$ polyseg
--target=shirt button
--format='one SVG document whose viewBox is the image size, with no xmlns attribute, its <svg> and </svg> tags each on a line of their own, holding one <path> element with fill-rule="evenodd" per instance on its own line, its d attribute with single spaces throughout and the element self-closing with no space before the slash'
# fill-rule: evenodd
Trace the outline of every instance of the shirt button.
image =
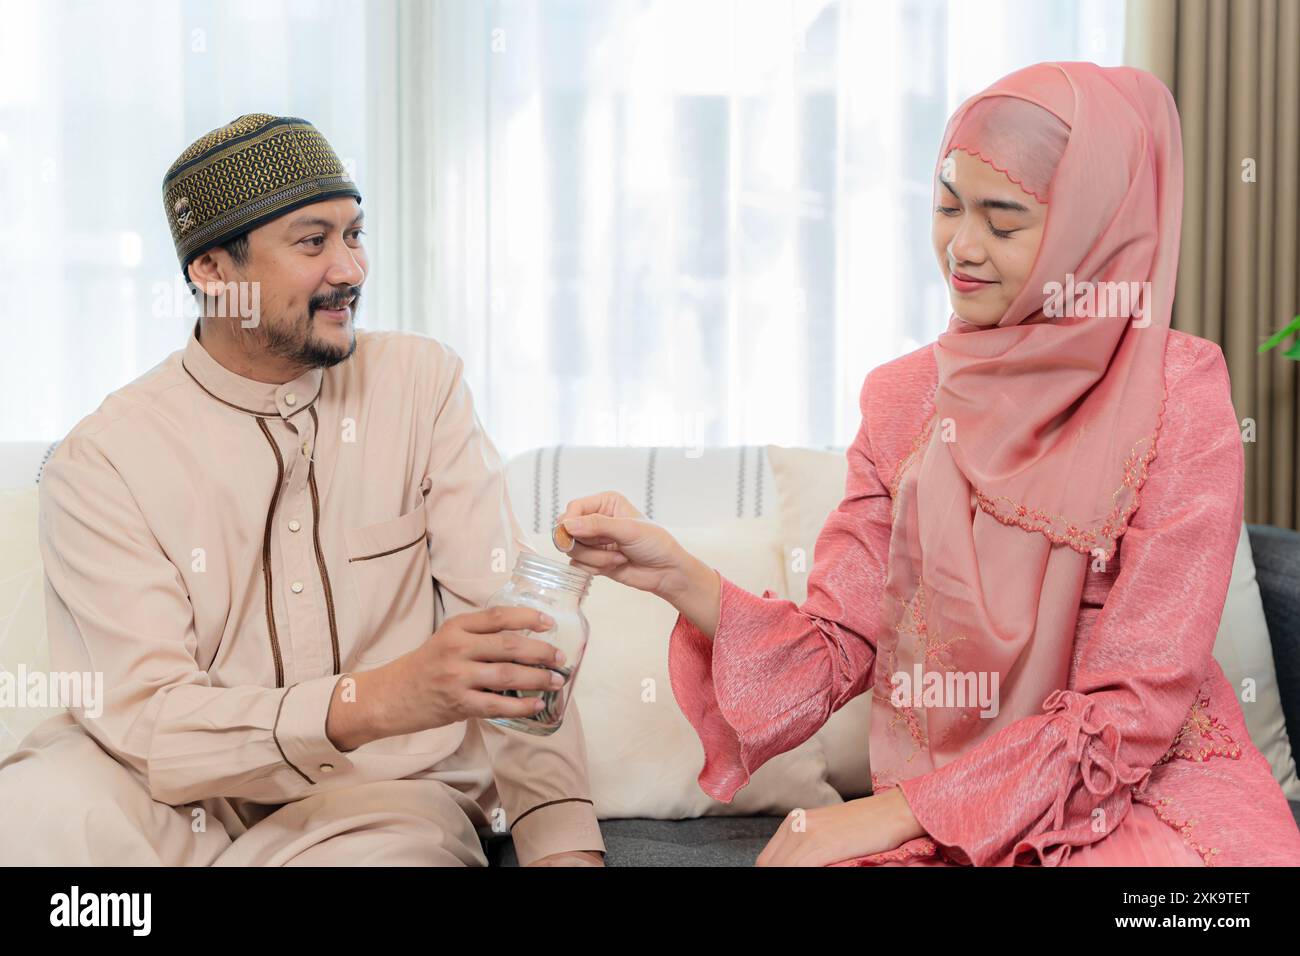
<svg viewBox="0 0 1300 956">
<path fill-rule="evenodd" d="M 285 404 L 292 406 L 296 404 L 296 396 L 292 393 L 287 393 L 284 398 Z"/>
<path fill-rule="evenodd" d="M 291 532 L 297 532 L 300 530 L 301 526 L 300 522 L 295 519 L 288 522 L 288 527 Z"/>
<path fill-rule="evenodd" d="M 291 590 L 295 593 L 300 593 L 303 591 L 304 587 L 302 583 L 298 581 L 296 581 L 291 584 Z"/>
<path fill-rule="evenodd" d="M 302 453 L 304 457 L 310 457 L 310 447 L 308 442 L 304 442 L 301 447 Z"/>
<path fill-rule="evenodd" d="M 333 764 L 328 763 L 323 763 L 318 766 L 321 773 L 330 773 L 335 769 Z"/>
</svg>

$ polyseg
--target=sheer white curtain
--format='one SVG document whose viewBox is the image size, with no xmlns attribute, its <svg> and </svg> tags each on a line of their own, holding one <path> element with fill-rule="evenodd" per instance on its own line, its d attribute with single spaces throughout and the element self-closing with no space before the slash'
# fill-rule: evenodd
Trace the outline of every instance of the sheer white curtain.
<svg viewBox="0 0 1300 956">
<path fill-rule="evenodd" d="M 858 426 L 857 395 L 867 370 L 931 340 L 946 326 L 949 310 L 929 242 L 931 172 L 946 118 L 962 99 L 1015 68 L 1044 60 L 1086 59 L 1108 65 L 1121 62 L 1123 0 L 901 0 L 886 3 L 849 0 L 436 0 L 429 27 L 433 56 L 399 81 L 434 84 L 432 272 L 415 270 L 402 280 L 427 286 L 429 331 L 465 355 L 481 416 L 505 454 L 547 444 L 848 444 Z"/>
<path fill-rule="evenodd" d="M 366 9 L 350 0 L 228 0 L 221 2 L 162 0 L 0 0 L 0 274 L 4 279 L 0 318 L 5 340 L 0 353 L 0 442 L 60 438 L 110 392 L 146 371 L 185 342 L 193 320 L 161 205 L 161 180 L 169 164 L 194 138 L 247 112 L 302 116 L 317 125 L 353 171 L 367 200 L 372 178 L 366 164 Z"/>
<path fill-rule="evenodd" d="M 857 425 L 856 396 L 866 370 L 935 337 L 948 312 L 929 248 L 929 175 L 946 117 L 961 98 L 1017 66 L 1050 58 L 1119 62 L 1124 0 L 893 0 L 373 0 L 365 5 L 347 0 L 0 0 L 0 311 L 7 347 L 0 351 L 0 441 L 58 438 L 116 389 L 183 345 L 192 320 L 161 208 L 161 175 L 182 148 L 206 131 L 249 111 L 304 116 L 320 128 L 352 169 L 364 196 L 371 267 L 361 325 L 422 330 L 464 354 L 482 418 L 506 454 L 545 444 L 847 444 Z"/>
</svg>

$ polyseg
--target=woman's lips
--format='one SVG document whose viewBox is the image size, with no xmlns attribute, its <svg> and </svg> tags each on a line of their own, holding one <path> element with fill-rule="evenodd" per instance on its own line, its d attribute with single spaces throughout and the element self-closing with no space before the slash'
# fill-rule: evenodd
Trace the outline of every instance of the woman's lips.
<svg viewBox="0 0 1300 956">
<path fill-rule="evenodd" d="M 990 280 L 982 280 L 967 276 L 953 270 L 950 274 L 950 283 L 954 289 L 960 293 L 967 294 L 975 293 L 997 282 Z"/>
</svg>

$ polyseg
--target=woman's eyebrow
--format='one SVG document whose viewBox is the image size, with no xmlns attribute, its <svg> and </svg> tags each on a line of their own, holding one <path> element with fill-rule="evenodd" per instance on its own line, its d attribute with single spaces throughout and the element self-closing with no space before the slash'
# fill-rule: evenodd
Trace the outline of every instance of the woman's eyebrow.
<svg viewBox="0 0 1300 956">
<path fill-rule="evenodd" d="M 1001 199 L 981 199 L 976 201 L 977 206 L 984 209 L 994 209 L 1026 213 L 1030 211 L 1027 207 L 1011 200 Z M 950 182 L 940 177 L 940 182 L 956 198 L 960 200 L 960 196 Z"/>
<path fill-rule="evenodd" d="M 977 204 L 982 208 L 1003 210 L 1027 213 L 1030 210 L 1025 206 L 1021 204 L 1010 200 L 1000 199 L 980 199 Z"/>
</svg>

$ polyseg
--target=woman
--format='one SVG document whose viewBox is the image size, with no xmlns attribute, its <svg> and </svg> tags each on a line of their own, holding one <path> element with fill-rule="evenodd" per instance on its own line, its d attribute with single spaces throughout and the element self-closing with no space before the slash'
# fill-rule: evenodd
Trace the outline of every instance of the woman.
<svg viewBox="0 0 1300 956">
<path fill-rule="evenodd" d="M 1212 654 L 1243 516 L 1243 453 L 1223 355 L 1216 344 L 1169 329 L 1182 205 L 1182 156 L 1177 113 L 1169 91 L 1147 72 L 1059 62 L 1019 70 L 963 104 L 948 123 L 936 168 L 933 239 L 955 314 L 935 343 L 873 370 L 861 392 L 862 426 L 850 450 L 846 496 L 820 533 L 805 604 L 749 594 L 700 562 L 615 493 L 570 502 L 560 521 L 576 541 L 570 560 L 622 583 L 656 593 L 681 612 L 670 640 L 670 672 L 677 700 L 706 746 L 700 786 L 726 802 L 766 760 L 803 742 L 853 696 L 871 690 L 873 796 L 807 812 L 805 827 L 782 826 L 758 858 L 759 865 L 1233 865 L 1300 864 L 1300 834 L 1267 763 L 1249 740 L 1238 701 Z"/>
</svg>

